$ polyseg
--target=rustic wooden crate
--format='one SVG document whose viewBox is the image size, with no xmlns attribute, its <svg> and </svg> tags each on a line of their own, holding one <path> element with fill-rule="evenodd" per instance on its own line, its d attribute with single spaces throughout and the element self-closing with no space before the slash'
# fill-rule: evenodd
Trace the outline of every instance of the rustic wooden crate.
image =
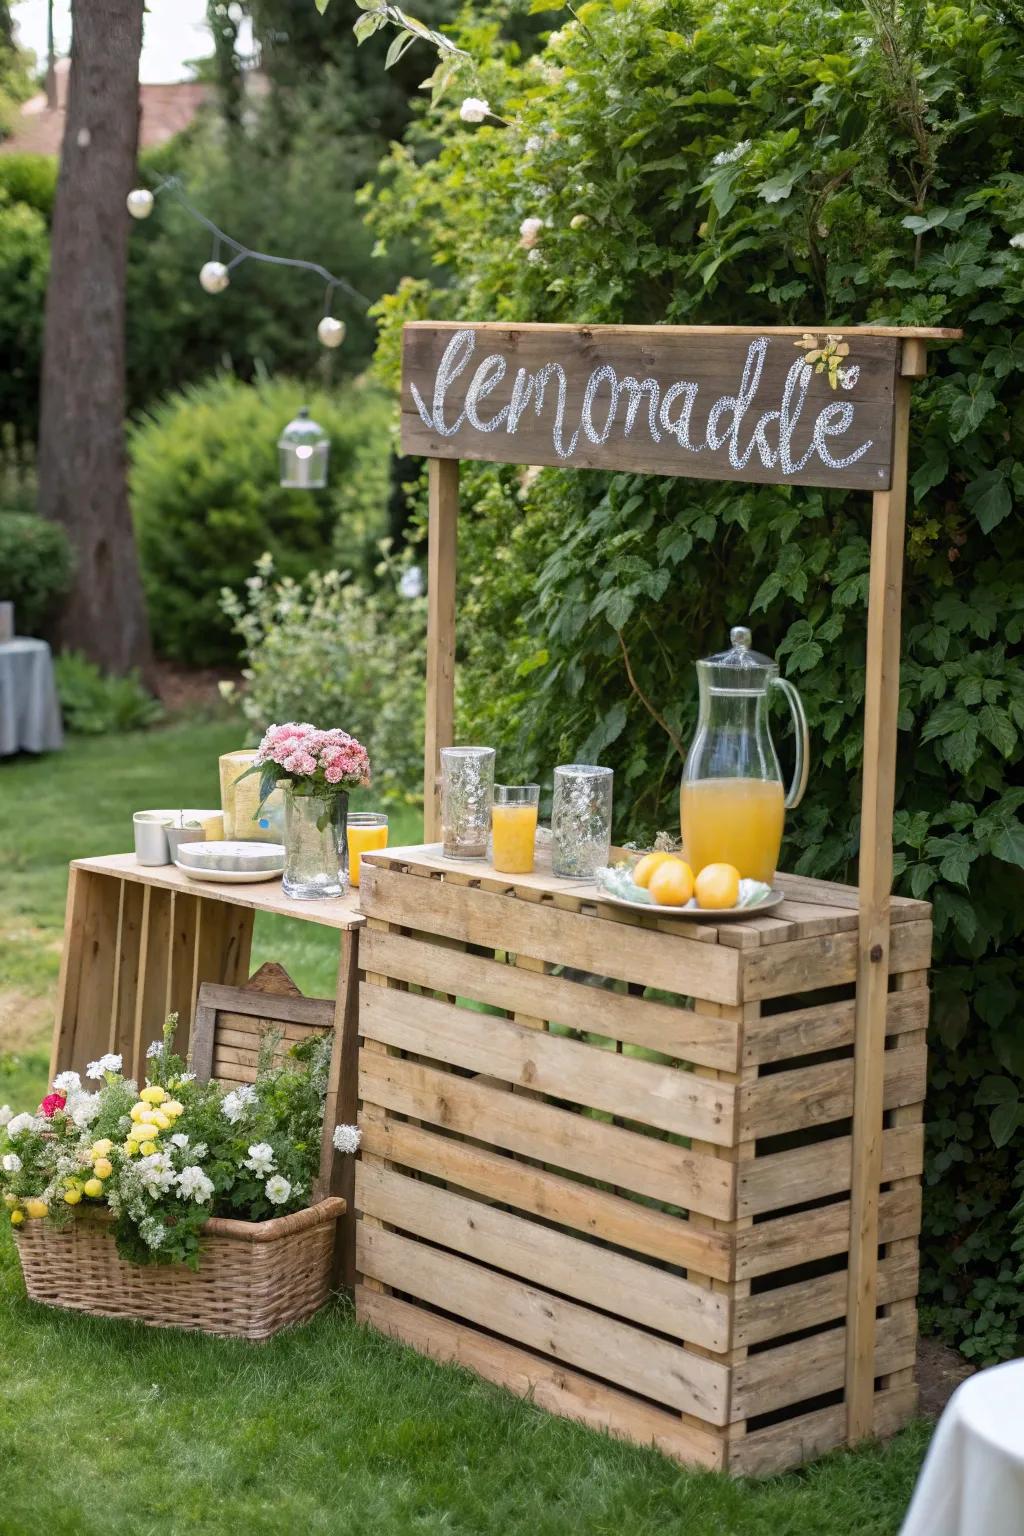
<svg viewBox="0 0 1024 1536">
<path fill-rule="evenodd" d="M 770 916 L 732 925 L 641 915 L 596 902 L 594 890 L 549 874 L 504 878 L 483 865 L 453 864 L 432 847 L 392 850 L 363 857 L 359 1088 L 363 1149 L 356 1175 L 358 1316 L 435 1357 L 458 1361 L 546 1407 L 701 1465 L 743 1473 L 777 1472 L 845 1441 L 844 1390 L 854 1076 L 854 985 L 859 957 L 855 890 L 783 875 L 787 901 Z M 894 898 L 890 947 L 873 1430 L 888 1434 L 912 1417 L 925 1056 L 931 928 L 928 904 Z"/>
</svg>

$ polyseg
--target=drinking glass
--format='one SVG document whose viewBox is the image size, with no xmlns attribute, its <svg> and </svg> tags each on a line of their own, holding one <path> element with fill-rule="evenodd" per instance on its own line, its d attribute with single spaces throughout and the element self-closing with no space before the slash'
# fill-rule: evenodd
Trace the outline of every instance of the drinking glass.
<svg viewBox="0 0 1024 1536">
<path fill-rule="evenodd" d="M 610 853 L 613 771 L 607 767 L 570 763 L 555 768 L 552 819 L 552 867 L 554 875 L 566 878 L 591 879 L 597 869 L 607 865 Z"/>
<path fill-rule="evenodd" d="M 442 851 L 444 857 L 454 859 L 486 859 L 494 791 L 495 749 L 485 747 L 450 747 L 440 749 L 442 780 L 441 789 Z"/>
<path fill-rule="evenodd" d="M 388 816 L 383 813 L 358 812 L 349 814 L 347 821 L 347 836 L 349 855 L 349 878 L 351 887 L 358 887 L 360 883 L 360 860 L 363 853 L 385 848 L 388 844 Z"/>
<path fill-rule="evenodd" d="M 495 785 L 492 821 L 492 842 L 493 866 L 498 872 L 518 874 L 530 873 L 533 869 L 539 798 L 539 785 L 533 784 L 517 786 Z"/>
</svg>

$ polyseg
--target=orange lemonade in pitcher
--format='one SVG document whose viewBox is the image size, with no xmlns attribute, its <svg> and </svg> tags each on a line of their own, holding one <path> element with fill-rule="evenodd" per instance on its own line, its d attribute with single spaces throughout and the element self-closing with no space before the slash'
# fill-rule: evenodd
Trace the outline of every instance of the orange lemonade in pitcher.
<svg viewBox="0 0 1024 1536">
<path fill-rule="evenodd" d="M 700 693 L 697 730 L 685 762 L 680 789 L 680 822 L 684 856 L 696 876 L 707 864 L 730 863 L 746 878 L 770 884 L 775 874 L 783 832 L 785 810 L 799 804 L 807 782 L 808 732 L 801 700 L 793 685 L 780 677 L 775 660 L 752 651 L 750 630 L 740 626 L 730 631 L 731 649 L 696 663 Z M 793 782 L 786 793 L 768 722 L 768 702 L 776 690 L 785 696 L 792 710 L 796 757 Z"/>
<path fill-rule="evenodd" d="M 680 820 L 684 854 L 695 875 L 708 864 L 721 862 L 734 865 L 741 877 L 771 883 L 776 870 L 784 823 L 784 795 L 782 783 L 767 780 L 722 778 L 684 782 L 680 788 Z"/>
</svg>

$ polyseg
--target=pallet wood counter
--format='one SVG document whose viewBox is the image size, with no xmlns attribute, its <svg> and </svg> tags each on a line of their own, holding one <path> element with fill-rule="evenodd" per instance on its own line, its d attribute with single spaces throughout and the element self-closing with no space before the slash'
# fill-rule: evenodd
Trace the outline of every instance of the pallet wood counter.
<svg viewBox="0 0 1024 1536">
<path fill-rule="evenodd" d="M 858 893 L 851 888 L 779 875 L 788 900 L 769 916 L 729 924 L 626 912 L 599 900 L 595 888 L 554 877 L 540 863 L 532 876 L 501 876 L 486 865 L 443 860 L 434 844 L 363 855 L 359 1084 L 363 1152 L 357 1170 L 357 1316 L 432 1355 L 460 1362 L 551 1409 L 702 1465 L 743 1473 L 776 1472 L 842 1443 L 848 1435 L 844 1394 L 854 1095 L 855 985 L 858 969 Z M 931 920 L 927 903 L 893 898 L 888 962 L 873 1430 L 888 1434 L 913 1416 L 917 1273 Z"/>
<path fill-rule="evenodd" d="M 159 1036 L 168 1013 L 180 1015 L 176 1046 L 184 1054 L 189 1047 L 199 988 L 205 982 L 238 987 L 248 978 L 253 922 L 257 911 L 276 913 L 338 929 L 341 938 L 336 1017 L 340 1023 L 353 994 L 357 932 L 363 921 L 357 909 L 357 891 L 333 900 L 299 901 L 285 897 L 279 881 L 241 884 L 192 881 L 174 866 L 142 866 L 131 853 L 76 860 L 70 865 L 63 952 L 51 1056 L 51 1077 L 70 1067 L 82 1073 L 87 1062 L 108 1051 L 122 1054 L 126 1075 L 144 1075 L 146 1046 Z"/>
</svg>

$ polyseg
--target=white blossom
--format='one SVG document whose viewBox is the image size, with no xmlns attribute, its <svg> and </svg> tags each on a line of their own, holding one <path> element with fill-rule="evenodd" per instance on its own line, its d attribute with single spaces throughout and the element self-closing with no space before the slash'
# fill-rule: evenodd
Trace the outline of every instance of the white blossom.
<svg viewBox="0 0 1024 1536">
<path fill-rule="evenodd" d="M 181 1075 L 175 1086 L 185 1085 L 195 1081 L 196 1075 L 194 1072 L 186 1072 Z"/>
<path fill-rule="evenodd" d="M 122 1066 L 122 1058 L 121 1054 L 107 1053 L 87 1065 L 86 1074 L 89 1079 L 103 1081 L 107 1073 L 119 1074 Z"/>
<path fill-rule="evenodd" d="M 70 1111 L 72 1121 L 79 1130 L 86 1130 L 95 1120 L 101 1112 L 99 1094 L 83 1094 L 70 1102 Z"/>
<path fill-rule="evenodd" d="M 463 121 L 469 123 L 481 123 L 491 112 L 490 105 L 486 99 L 467 97 L 461 104 L 459 116 Z"/>
<path fill-rule="evenodd" d="M 535 215 L 524 219 L 520 225 L 520 238 L 519 243 L 522 248 L 529 250 L 534 247 L 543 225 L 543 220 Z"/>
<path fill-rule="evenodd" d="M 68 1070 L 58 1075 L 54 1080 L 52 1086 L 52 1091 L 61 1093 L 67 1096 L 81 1090 L 81 1079 L 79 1074 L 75 1071 Z"/>
<path fill-rule="evenodd" d="M 10 1120 L 7 1128 L 9 1137 L 14 1138 L 26 1132 L 37 1128 L 36 1118 L 32 1114 L 26 1113 L 21 1113 Z"/>
<path fill-rule="evenodd" d="M 154 1217 L 150 1216 L 143 1219 L 139 1225 L 140 1234 L 149 1248 L 154 1249 L 162 1244 L 165 1234 L 165 1229 L 162 1223 Z"/>
<path fill-rule="evenodd" d="M 0 1107 L 0 1128 L 7 1126 L 13 1117 L 13 1112 L 9 1105 L 5 1104 Z"/>
<path fill-rule="evenodd" d="M 193 1156 L 197 1161 L 201 1161 L 207 1154 L 208 1149 L 206 1143 L 198 1143 L 193 1149 Z"/>
<path fill-rule="evenodd" d="M 189 1137 L 183 1133 L 175 1133 L 170 1137 L 171 1143 L 180 1149 L 188 1148 L 189 1143 Z"/>
<path fill-rule="evenodd" d="M 543 141 L 540 135 L 531 135 L 527 137 L 524 145 L 525 153 L 530 154 L 536 153 L 543 147 Z"/>
<path fill-rule="evenodd" d="M 535 248 L 528 251 L 527 257 L 527 261 L 531 263 L 539 263 L 543 261 L 543 253 L 538 249 Z"/>
<path fill-rule="evenodd" d="M 273 1204 L 281 1204 L 287 1201 L 291 1193 L 292 1187 L 289 1181 L 279 1174 L 268 1179 L 265 1185 L 265 1193 L 268 1200 Z"/>
<path fill-rule="evenodd" d="M 275 1156 L 272 1146 L 268 1143 L 263 1142 L 248 1146 L 248 1156 L 243 1165 L 259 1176 L 264 1177 L 273 1172 L 275 1165 Z"/>
<path fill-rule="evenodd" d="M 257 1097 L 256 1090 L 250 1085 L 245 1085 L 228 1093 L 222 1101 L 222 1112 L 229 1123 L 235 1124 L 244 1118 L 250 1106 L 255 1102 Z"/>
<path fill-rule="evenodd" d="M 15 1174 L 21 1171 L 22 1167 L 22 1162 L 19 1156 L 14 1153 L 7 1153 L 2 1160 L 2 1167 L 4 1172 L 11 1174 Z"/>
<path fill-rule="evenodd" d="M 1024 232 L 1019 232 L 1010 237 L 1009 244 L 1012 248 L 1020 249 L 1024 247 Z"/>
<path fill-rule="evenodd" d="M 361 1140 L 361 1131 L 357 1126 L 340 1124 L 335 1127 L 333 1134 L 333 1145 L 336 1150 L 342 1153 L 353 1154 L 358 1150 Z"/>
<path fill-rule="evenodd" d="M 146 1055 L 147 1059 L 151 1059 L 161 1054 L 163 1047 L 163 1041 L 160 1039 L 156 1039 L 149 1044 L 146 1051 Z"/>
<path fill-rule="evenodd" d="M 747 153 L 751 146 L 751 140 L 742 140 L 735 145 L 733 149 L 726 151 L 722 151 L 715 155 L 712 161 L 712 166 L 719 167 L 734 163 L 741 159 Z"/>
<path fill-rule="evenodd" d="M 139 1159 L 135 1166 L 139 1177 L 151 1198 L 156 1199 L 174 1187 L 176 1177 L 169 1154 L 165 1152 L 156 1152 Z"/>
<path fill-rule="evenodd" d="M 195 1165 L 189 1165 L 182 1170 L 177 1179 L 177 1194 L 180 1199 L 192 1199 L 197 1203 L 204 1203 L 211 1198 L 214 1192 L 214 1185 L 201 1168 Z"/>
</svg>

